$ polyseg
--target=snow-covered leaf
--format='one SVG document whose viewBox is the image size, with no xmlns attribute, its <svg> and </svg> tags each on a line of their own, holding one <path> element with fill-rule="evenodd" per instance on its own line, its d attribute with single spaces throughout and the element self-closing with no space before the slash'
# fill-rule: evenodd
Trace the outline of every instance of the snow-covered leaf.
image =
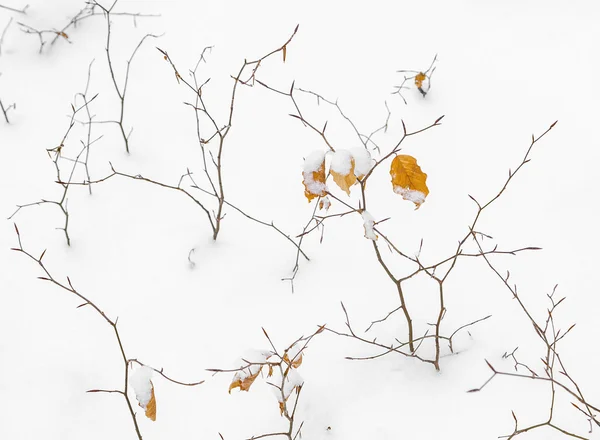
<svg viewBox="0 0 600 440">
<path fill-rule="evenodd" d="M 422 88 L 423 82 L 424 81 L 425 81 L 427 77 L 424 73 L 420 72 L 415 77 L 415 84 L 417 88 Z"/>
<path fill-rule="evenodd" d="M 147 417 L 154 421 L 156 420 L 156 402 L 154 388 L 151 379 L 153 373 L 152 369 L 146 366 L 141 366 L 130 375 L 130 383 L 133 388 L 137 400 L 140 407 L 144 409 Z"/>
<path fill-rule="evenodd" d="M 349 150 L 337 150 L 333 155 L 331 162 L 330 172 L 336 184 L 350 196 L 350 187 L 355 184 L 357 180 L 354 172 L 355 168 L 355 160 Z"/>
<path fill-rule="evenodd" d="M 303 183 L 305 187 L 305 195 L 310 203 L 313 199 L 317 197 L 325 196 L 327 191 L 325 169 L 325 156 L 323 152 L 319 151 L 314 151 L 304 160 L 303 175 Z"/>
</svg>

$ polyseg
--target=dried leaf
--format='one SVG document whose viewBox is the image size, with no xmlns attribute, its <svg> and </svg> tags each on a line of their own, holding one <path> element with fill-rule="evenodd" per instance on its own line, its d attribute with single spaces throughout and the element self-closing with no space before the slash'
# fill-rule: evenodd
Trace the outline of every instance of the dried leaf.
<svg viewBox="0 0 600 440">
<path fill-rule="evenodd" d="M 326 195 L 327 190 L 325 182 L 326 181 L 325 168 L 325 160 L 323 155 L 323 158 L 318 169 L 310 169 L 303 171 L 303 183 L 305 187 L 305 195 L 310 203 L 315 197 L 321 197 Z"/>
<path fill-rule="evenodd" d="M 390 175 L 391 173 L 393 188 L 394 192 L 401 195 L 403 199 L 411 201 L 416 205 L 417 210 L 424 201 L 429 192 L 426 183 L 427 175 L 422 171 L 414 157 L 407 155 L 397 155 L 391 163 Z"/>
<path fill-rule="evenodd" d="M 350 195 L 350 187 L 356 183 L 357 179 L 354 173 L 355 161 L 353 157 L 350 158 L 351 166 L 349 172 L 346 174 L 339 173 L 331 169 L 330 171 L 334 181 L 339 187 L 349 195 Z"/>
<path fill-rule="evenodd" d="M 425 81 L 427 77 L 423 72 L 421 72 L 415 76 L 415 84 L 417 88 L 422 88 L 423 81 Z"/>
<path fill-rule="evenodd" d="M 328 196 L 324 196 L 319 202 L 319 209 L 322 210 L 328 211 L 331 205 L 331 202 Z"/>
<path fill-rule="evenodd" d="M 258 376 L 261 370 L 260 367 L 253 375 L 250 371 L 244 370 L 240 371 L 235 374 L 234 379 L 230 385 L 229 389 L 229 393 L 236 388 L 240 388 L 240 391 L 249 391 L 250 387 Z"/>
<path fill-rule="evenodd" d="M 283 415 L 285 411 L 285 404 L 286 406 L 285 402 L 281 402 L 280 400 L 279 405 L 280 413 L 283 417 Z"/>
<path fill-rule="evenodd" d="M 132 373 L 130 377 L 130 382 L 135 393 L 139 406 L 144 409 L 147 417 L 154 421 L 156 418 L 156 403 L 153 384 L 150 378 L 152 376 L 153 370 L 149 367 L 143 365 Z"/>
<path fill-rule="evenodd" d="M 283 61 L 285 64 L 287 52 L 287 47 L 285 44 L 282 49 L 283 57 Z"/>
<path fill-rule="evenodd" d="M 156 421 L 156 402 L 154 390 L 153 386 L 151 381 L 152 390 L 151 388 L 151 396 L 150 400 L 146 406 L 145 409 L 145 414 L 150 420 L 155 421 Z"/>
<path fill-rule="evenodd" d="M 297 368 L 301 365 L 303 360 L 303 356 L 302 353 L 298 353 L 293 359 L 291 363 L 292 368 Z M 290 365 L 290 360 L 287 353 L 285 353 L 283 357 L 284 362 L 289 365 Z"/>
</svg>

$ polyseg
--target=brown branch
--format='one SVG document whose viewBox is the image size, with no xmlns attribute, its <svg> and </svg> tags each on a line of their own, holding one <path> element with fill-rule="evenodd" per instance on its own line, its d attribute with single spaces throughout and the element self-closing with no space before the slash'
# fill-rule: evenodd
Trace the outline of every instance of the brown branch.
<svg viewBox="0 0 600 440">
<path fill-rule="evenodd" d="M 124 121 L 126 97 L 129 81 L 131 65 L 138 51 L 147 38 L 159 38 L 161 35 L 146 34 L 139 42 L 133 51 L 129 59 L 127 60 L 125 74 L 122 86 L 119 86 L 115 72 L 114 64 L 111 55 L 111 39 L 112 35 L 111 18 L 112 10 L 116 5 L 118 0 L 116 0 L 110 8 L 103 7 L 94 0 L 93 5 L 101 8 L 104 12 L 107 27 L 105 52 L 111 79 L 120 104 L 119 118 L 115 121 L 119 125 L 119 130 L 125 146 L 126 153 L 130 154 L 130 148 L 129 139 L 133 129 L 132 127 L 127 134 L 124 125 Z"/>
<path fill-rule="evenodd" d="M 165 379 L 173 383 L 184 386 L 191 387 L 201 385 L 206 381 L 203 380 L 195 382 L 184 382 L 176 380 L 168 376 L 164 373 L 164 369 L 162 367 L 160 370 L 143 363 L 137 359 L 128 359 L 128 363 L 132 364 L 133 363 L 150 368 L 155 372 L 160 375 Z"/>
<path fill-rule="evenodd" d="M 20 9 L 10 7 L 0 4 L 0 8 L 11 11 L 11 12 L 15 12 L 23 14 L 26 14 L 26 12 L 29 7 L 28 3 L 24 8 Z"/>
</svg>

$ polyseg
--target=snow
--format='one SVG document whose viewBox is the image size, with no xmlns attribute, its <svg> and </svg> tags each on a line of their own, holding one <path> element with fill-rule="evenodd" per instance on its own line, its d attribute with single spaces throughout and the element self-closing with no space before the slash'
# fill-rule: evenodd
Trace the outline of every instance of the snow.
<svg viewBox="0 0 600 440">
<path fill-rule="evenodd" d="M 305 345 L 303 341 L 295 342 L 292 346 L 287 349 L 286 353 L 288 357 L 288 359 L 292 362 L 296 362 Z"/>
<path fill-rule="evenodd" d="M 425 194 L 420 191 L 416 190 L 412 190 L 408 188 L 404 188 L 400 186 L 394 186 L 394 193 L 401 195 L 403 199 L 408 200 L 416 204 L 418 207 L 425 202 L 425 198 L 426 198 Z"/>
<path fill-rule="evenodd" d="M 341 175 L 347 175 L 351 173 L 352 167 L 353 157 L 349 150 L 340 149 L 335 151 L 332 156 L 330 168 L 332 172 L 333 171 Z"/>
<path fill-rule="evenodd" d="M 325 155 L 323 151 L 315 150 L 306 157 L 304 161 L 303 173 L 307 174 L 309 173 L 318 171 L 325 159 Z"/>
<path fill-rule="evenodd" d="M 91 124 L 90 178 L 101 179 L 116 171 L 147 177 L 175 187 L 188 169 L 200 188 L 209 189 L 196 129 L 194 93 L 177 79 L 156 46 L 167 51 L 186 81 L 206 45 L 214 47 L 196 69 L 203 97 L 218 127 L 227 127 L 233 79 L 242 65 L 280 47 L 301 24 L 283 59 L 280 52 L 262 62 L 255 78 L 286 94 L 292 86 L 313 91 L 338 104 L 365 137 L 385 124 L 390 109 L 388 129 L 375 134 L 367 147 L 375 160 L 385 157 L 408 132 L 420 130 L 445 114 L 440 126 L 405 138 L 399 148 L 427 166 L 429 196 L 418 211 L 391 190 L 388 159 L 375 169 L 365 188 L 368 210 L 381 232 L 378 242 L 365 240 L 358 193 L 333 201 L 323 224 L 302 237 L 303 258 L 287 237 L 298 242 L 316 207 L 306 202 L 301 172 L 317 170 L 329 149 L 320 134 L 298 120 L 292 100 L 243 77 L 255 87 L 238 86 L 232 123 L 224 144 L 222 177 L 227 201 L 263 223 L 254 222 L 226 204 L 219 237 L 214 242 L 206 211 L 180 191 L 118 176 L 88 188 L 71 186 L 68 195 L 70 248 L 63 236 L 64 216 L 55 205 L 30 206 L 0 226 L 0 439 L 137 439 L 128 408 L 119 393 L 86 393 L 94 389 L 123 390 L 124 366 L 113 328 L 90 306 L 55 284 L 36 279 L 46 274 L 25 255 L 8 249 L 19 246 L 13 223 L 17 223 L 23 244 L 36 258 L 46 249 L 44 263 L 60 283 L 71 283 L 117 324 L 127 359 L 138 359 L 180 382 L 206 381 L 197 387 L 182 387 L 155 374 L 161 417 L 153 424 L 135 407 L 143 440 L 173 438 L 242 439 L 287 429 L 267 384 L 266 367 L 248 392 L 227 392 L 234 372 L 213 375 L 208 369 L 240 368 L 251 347 L 282 351 L 293 341 L 323 325 L 346 333 L 343 303 L 353 328 L 367 339 L 388 343 L 406 339 L 406 321 L 400 309 L 365 333 L 366 327 L 399 307 L 398 290 L 378 262 L 373 242 L 394 276 L 408 276 L 416 265 L 389 248 L 381 235 L 425 265 L 452 256 L 478 210 L 469 195 L 484 204 L 501 189 L 510 169 L 516 170 L 531 141 L 557 119 L 559 124 L 532 149 L 531 161 L 519 171 L 499 200 L 483 212 L 476 229 L 493 237 L 482 240 L 486 250 L 540 246 L 544 250 L 489 257 L 503 275 L 508 270 L 532 315 L 543 323 L 551 290 L 558 283 L 557 295 L 568 297 L 554 313 L 559 329 L 576 328 L 558 344 L 562 361 L 592 404 L 600 406 L 597 273 L 600 242 L 597 114 L 600 28 L 600 5 L 596 2 L 409 2 L 305 2 L 293 11 L 272 0 L 255 8 L 240 2 L 119 1 L 114 10 L 161 15 L 149 18 L 112 16 L 112 46 L 116 80 L 122 84 L 130 55 L 146 32 L 165 35 L 144 42 L 131 65 L 124 119 L 132 153 L 127 155 L 116 123 Z M 539 340 L 519 305 L 481 258 L 463 257 L 445 283 L 444 335 L 487 314 L 493 317 L 458 332 L 453 340 L 454 354 L 442 340 L 440 369 L 392 353 L 364 362 L 345 358 L 379 355 L 377 348 L 325 331 L 312 339 L 298 371 L 304 383 L 295 414 L 305 440 L 489 439 L 512 434 L 514 412 L 523 427 L 548 420 L 550 390 L 546 383 L 497 376 L 479 393 L 465 393 L 491 377 L 485 359 L 503 371 L 514 372 L 513 362 L 502 355 L 518 347 L 517 358 L 541 369 Z M 8 125 L 0 112 L 0 206 L 6 220 L 20 204 L 61 199 L 62 190 L 47 150 L 62 144 L 77 93 L 83 92 L 92 60 L 89 96 L 99 95 L 89 107 L 95 122 L 119 119 L 120 105 L 106 64 L 106 24 L 102 14 L 85 20 L 39 54 L 39 37 L 22 32 L 17 21 L 42 29 L 61 29 L 85 4 L 84 0 L 0 0 L 2 6 L 30 6 L 25 16 L 0 8 L 0 35 L 11 18 L 0 54 L 0 101 L 11 105 Z M 355 159 L 355 173 L 368 169 L 353 147 L 362 145 L 354 129 L 333 106 L 295 89 L 293 95 L 306 121 L 324 133 L 336 152 L 346 148 Z M 415 276 L 402 284 L 417 336 L 430 333 L 439 313 L 439 286 L 430 276 Z M 589 440 L 600 437 L 562 391 L 557 393 L 556 423 Z M 437 52 L 437 67 L 425 99 L 409 82 L 403 98 L 391 94 L 404 76 L 399 69 L 426 70 Z M 62 149 L 64 176 L 87 138 L 87 115 L 81 111 Z M 213 220 L 219 205 L 213 196 L 192 188 L 187 177 L 180 184 L 204 206 Z M 517 436 L 514 440 L 562 440 L 565 435 L 545 427 Z M 210 140 L 216 128 L 202 116 L 199 136 Z M 435 353 L 431 338 L 418 349 L 424 357 Z M 207 143 L 216 161 L 219 136 Z M 217 176 L 208 153 L 205 164 L 214 180 Z M 75 182 L 87 178 L 81 166 L 76 167 Z M 150 377 L 141 380 L 146 399 Z M 471 241 L 465 252 L 477 252 Z"/>
<path fill-rule="evenodd" d="M 367 149 L 363 148 L 353 148 L 349 150 L 351 154 L 355 161 L 355 168 L 354 172 L 357 177 L 366 175 L 372 167 L 374 163 L 370 153 Z"/>
<path fill-rule="evenodd" d="M 304 380 L 297 370 L 298 369 L 291 368 L 285 378 L 284 383 L 283 391 L 283 395 L 285 399 L 289 398 L 294 389 L 303 385 L 304 384 Z"/>
<path fill-rule="evenodd" d="M 379 238 L 374 231 L 374 225 L 375 221 L 371 214 L 367 210 L 363 210 L 362 214 L 363 222 L 364 222 L 365 238 L 375 241 Z"/>
<path fill-rule="evenodd" d="M 152 369 L 146 366 L 141 366 L 132 372 L 130 378 L 130 383 L 135 393 L 137 399 L 141 407 L 145 408 L 150 400 L 151 399 L 152 387 L 151 378 L 153 373 Z"/>
</svg>

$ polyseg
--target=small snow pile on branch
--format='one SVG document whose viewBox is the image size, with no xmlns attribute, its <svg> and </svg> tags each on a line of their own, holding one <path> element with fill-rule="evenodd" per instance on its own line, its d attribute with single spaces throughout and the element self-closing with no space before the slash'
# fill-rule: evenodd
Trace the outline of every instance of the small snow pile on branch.
<svg viewBox="0 0 600 440">
<path fill-rule="evenodd" d="M 373 166 L 375 161 L 372 158 L 370 153 L 367 149 L 363 148 L 351 148 L 349 151 L 354 159 L 355 163 L 354 172 L 358 180 L 360 180 L 370 171 Z"/>
<path fill-rule="evenodd" d="M 364 223 L 365 234 L 365 238 L 375 241 L 379 238 L 378 237 L 375 233 L 374 230 L 375 223 L 374 219 L 371 214 L 367 211 L 363 209 L 362 216 Z"/>
</svg>

